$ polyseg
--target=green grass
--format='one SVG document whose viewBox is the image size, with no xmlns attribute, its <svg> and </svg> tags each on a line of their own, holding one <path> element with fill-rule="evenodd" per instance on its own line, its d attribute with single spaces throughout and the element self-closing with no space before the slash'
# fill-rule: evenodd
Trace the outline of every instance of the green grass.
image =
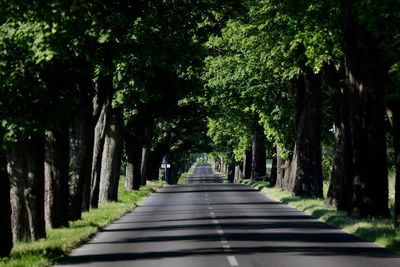
<svg viewBox="0 0 400 267">
<path fill-rule="evenodd" d="M 361 219 L 352 217 L 343 212 L 337 211 L 334 207 L 326 205 L 323 199 L 310 199 L 297 197 L 293 196 L 288 192 L 273 188 L 269 188 L 268 183 L 248 180 L 244 183 L 256 188 L 272 198 L 296 208 L 312 216 L 337 227 L 341 228 L 347 232 L 355 235 L 369 241 L 374 242 L 379 245 L 387 248 L 400 254 L 400 230 L 395 228 L 392 220 L 383 218 L 367 218 Z"/>
<path fill-rule="evenodd" d="M 0 259 L 0 266 L 14 267 L 25 266 L 49 266 L 61 259 L 65 255 L 69 253 L 72 249 L 77 247 L 87 241 L 103 228 L 124 214 L 136 207 L 137 203 L 156 189 L 162 187 L 163 182 L 150 182 L 138 191 L 124 192 L 124 179 L 121 179 L 119 187 L 119 202 L 101 203 L 98 209 L 93 209 L 89 212 L 83 212 L 81 220 L 71 222 L 69 228 L 51 229 L 47 229 L 47 238 L 29 243 L 16 243 L 9 258 Z"/>
<path fill-rule="evenodd" d="M 186 177 L 188 173 L 182 173 L 178 179 L 177 183 L 178 185 L 182 185 L 186 184 Z"/>
</svg>

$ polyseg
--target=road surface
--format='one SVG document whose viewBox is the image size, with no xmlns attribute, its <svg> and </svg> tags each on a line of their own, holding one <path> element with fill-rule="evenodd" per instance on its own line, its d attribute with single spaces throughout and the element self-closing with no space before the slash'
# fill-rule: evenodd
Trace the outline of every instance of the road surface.
<svg viewBox="0 0 400 267">
<path fill-rule="evenodd" d="M 235 266 L 304 267 L 348 267 L 352 266 L 373 267 L 391 267 L 400 266 L 400 256 L 383 249 L 321 222 L 294 209 L 268 198 L 248 186 L 237 184 L 220 184 L 221 177 L 213 174 L 210 166 L 198 166 L 188 180 L 188 185 L 166 186 L 146 199 L 132 212 L 124 216 L 107 227 L 90 242 L 74 251 L 60 264 L 64 266 L 124 266 L 147 267 L 228 267 Z"/>
</svg>

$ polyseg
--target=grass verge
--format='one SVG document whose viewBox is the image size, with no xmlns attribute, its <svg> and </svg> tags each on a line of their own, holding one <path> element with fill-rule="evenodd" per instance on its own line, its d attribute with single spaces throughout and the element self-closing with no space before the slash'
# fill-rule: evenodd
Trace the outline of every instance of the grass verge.
<svg viewBox="0 0 400 267">
<path fill-rule="evenodd" d="M 269 188 L 267 182 L 246 180 L 242 182 L 259 190 L 274 199 L 305 212 L 306 213 L 327 223 L 342 229 L 347 232 L 355 235 L 361 238 L 375 243 L 398 253 L 400 253 L 400 230 L 395 228 L 392 220 L 383 218 L 366 218 L 360 219 L 349 216 L 344 212 L 337 211 L 334 207 L 326 205 L 323 199 L 310 199 L 297 197 L 293 196 L 288 192 L 273 188 Z"/>
<path fill-rule="evenodd" d="M 53 229 L 47 229 L 47 238 L 29 243 L 20 242 L 15 244 L 11 253 L 11 257 L 0 259 L 0 266 L 14 267 L 25 266 L 49 266 L 60 260 L 63 256 L 68 254 L 71 250 L 88 241 L 98 232 L 113 221 L 135 208 L 137 203 L 163 185 L 163 181 L 153 182 L 148 182 L 148 184 L 137 191 L 127 192 L 124 189 L 124 179 L 121 179 L 119 186 L 119 202 L 101 203 L 98 209 L 93 209 L 82 214 L 82 219 L 70 223 L 69 228 Z"/>
<path fill-rule="evenodd" d="M 186 177 L 188 173 L 182 173 L 178 179 L 177 183 L 178 185 L 182 185 L 186 184 Z"/>
</svg>

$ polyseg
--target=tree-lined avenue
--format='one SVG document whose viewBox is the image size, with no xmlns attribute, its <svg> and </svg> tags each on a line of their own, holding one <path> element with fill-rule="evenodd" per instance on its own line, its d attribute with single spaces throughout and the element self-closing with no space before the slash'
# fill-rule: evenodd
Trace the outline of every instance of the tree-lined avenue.
<svg viewBox="0 0 400 267">
<path fill-rule="evenodd" d="M 167 266 L 216 266 L 220 267 L 227 266 L 294 266 L 301 267 L 324 266 L 328 267 L 332 266 L 377 266 L 384 267 L 400 266 L 400 256 L 362 240 L 315 219 L 297 210 L 275 201 L 248 186 L 237 184 L 219 184 L 220 176 L 213 173 L 209 165 L 197 166 L 187 180 L 197 177 L 191 184 L 166 186 L 146 199 L 133 211 L 107 227 L 87 244 L 73 251 L 60 265 L 65 266 L 133 266 L 138 267 Z M 206 183 L 198 177 L 204 177 Z"/>
</svg>

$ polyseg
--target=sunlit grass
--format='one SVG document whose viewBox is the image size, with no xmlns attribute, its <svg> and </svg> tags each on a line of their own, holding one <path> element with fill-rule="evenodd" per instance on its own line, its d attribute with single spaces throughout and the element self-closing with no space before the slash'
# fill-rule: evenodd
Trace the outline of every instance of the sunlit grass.
<svg viewBox="0 0 400 267">
<path fill-rule="evenodd" d="M 124 189 L 124 179 L 121 179 L 119 186 L 119 202 L 101 203 L 98 209 L 93 209 L 89 212 L 83 212 L 81 220 L 71 222 L 69 228 L 55 229 L 51 229 L 47 230 L 47 238 L 30 243 L 16 243 L 12 251 L 11 257 L 0 260 L 0 266 L 14 267 L 25 266 L 49 266 L 56 262 L 74 248 L 87 241 L 92 237 L 100 230 L 113 221 L 134 208 L 142 199 L 162 186 L 164 182 L 148 182 L 146 186 L 142 187 L 139 191 L 126 192 Z"/>
<path fill-rule="evenodd" d="M 178 179 L 177 183 L 178 185 L 182 185 L 186 184 L 186 177 L 188 173 L 182 173 Z M 191 173 L 190 171 L 189 173 Z"/>
<path fill-rule="evenodd" d="M 362 239 L 374 242 L 393 251 L 400 253 L 400 230 L 395 228 L 392 220 L 383 218 L 368 218 L 360 219 L 349 216 L 344 212 L 337 211 L 334 207 L 326 205 L 323 199 L 309 199 L 292 196 L 290 193 L 282 190 L 268 187 L 268 183 L 248 180 L 247 179 L 246 184 L 253 186 L 275 200 L 280 201 L 298 209 L 312 216 L 337 227 L 341 228 L 347 232 L 354 234 L 362 238 Z"/>
</svg>

